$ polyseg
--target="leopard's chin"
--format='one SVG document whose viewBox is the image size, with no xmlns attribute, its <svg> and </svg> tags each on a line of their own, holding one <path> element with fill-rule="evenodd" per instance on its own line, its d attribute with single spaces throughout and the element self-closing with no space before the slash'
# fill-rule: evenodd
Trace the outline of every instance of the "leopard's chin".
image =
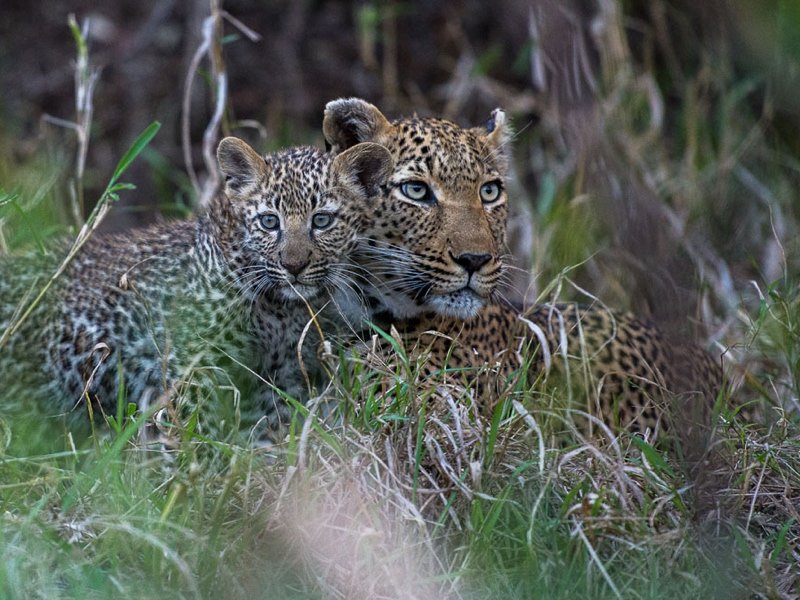
<svg viewBox="0 0 800 600">
<path fill-rule="evenodd" d="M 426 303 L 431 310 L 443 316 L 461 319 L 467 319 L 476 316 L 486 303 L 486 299 L 482 297 L 470 288 L 463 288 L 454 292 L 434 295 L 428 298 Z"/>
<path fill-rule="evenodd" d="M 305 300 L 308 301 L 317 298 L 322 292 L 322 287 L 315 285 L 310 285 L 297 282 L 293 284 L 281 286 L 278 293 L 281 300 L 288 302 L 297 302 Z"/>
</svg>

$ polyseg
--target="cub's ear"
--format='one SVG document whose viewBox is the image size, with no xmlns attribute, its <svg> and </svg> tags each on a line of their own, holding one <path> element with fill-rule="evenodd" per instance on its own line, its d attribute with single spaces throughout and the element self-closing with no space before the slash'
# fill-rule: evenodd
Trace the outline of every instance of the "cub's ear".
<svg viewBox="0 0 800 600">
<path fill-rule="evenodd" d="M 332 179 L 335 186 L 349 188 L 364 199 L 368 200 L 380 195 L 382 186 L 387 184 L 394 168 L 394 162 L 390 152 L 383 146 L 373 143 L 359 143 L 335 157 L 332 166 Z"/>
<path fill-rule="evenodd" d="M 500 170 L 505 173 L 507 170 L 510 157 L 510 152 L 511 130 L 506 118 L 506 114 L 501 108 L 496 108 L 491 114 L 484 127 L 477 127 L 473 128 L 473 132 L 485 139 Z"/>
<path fill-rule="evenodd" d="M 233 137 L 226 137 L 219 144 L 217 150 L 217 158 L 220 170 L 225 178 L 226 188 L 236 191 L 240 191 L 244 187 L 261 179 L 267 172 L 267 164 L 264 158 L 257 153 L 254 149 L 241 139 Z"/>
<path fill-rule="evenodd" d="M 323 134 L 333 153 L 337 153 L 363 142 L 374 142 L 381 143 L 383 136 L 390 134 L 392 127 L 390 123 L 377 107 L 359 98 L 342 98 L 327 103 L 324 113 L 323 128 Z"/>
</svg>

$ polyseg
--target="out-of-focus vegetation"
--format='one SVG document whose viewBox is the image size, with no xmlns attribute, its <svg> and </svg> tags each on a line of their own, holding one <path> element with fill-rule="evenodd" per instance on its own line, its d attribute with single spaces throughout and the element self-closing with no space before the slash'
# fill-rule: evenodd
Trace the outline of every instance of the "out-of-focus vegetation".
<svg viewBox="0 0 800 600">
<path fill-rule="evenodd" d="M 800 440 L 797 411 L 800 394 L 800 143 L 800 3 L 787 0 L 762 2 L 598 1 L 388 2 L 223 2 L 226 13 L 220 42 L 229 95 L 219 131 L 239 134 L 264 150 L 299 143 L 321 144 L 322 106 L 332 98 L 354 95 L 367 98 L 389 115 L 416 112 L 478 125 L 496 105 L 507 109 L 515 127 L 510 244 L 518 265 L 531 272 L 514 281 L 520 295 L 584 300 L 587 292 L 607 303 L 651 316 L 673 336 L 692 336 L 722 358 L 736 400 L 762 405 L 771 426 L 753 428 L 727 407 L 721 410 L 715 455 L 688 471 L 677 453 L 626 436 L 588 441 L 571 429 L 557 399 L 535 388 L 505 404 L 488 420 L 475 414 L 466 395 L 432 408 L 414 393 L 416 366 L 396 358 L 404 382 L 381 398 L 381 376 L 356 363 L 341 369 L 332 394 L 341 404 L 339 425 L 311 414 L 293 428 L 284 446 L 255 449 L 184 436 L 170 464 L 134 445 L 140 423 L 133 418 L 87 440 L 50 424 L 50 439 L 37 443 L 43 425 L 0 416 L 0 591 L 3 597 L 348 597 L 796 597 L 800 575 Z M 155 119 L 163 129 L 125 175 L 138 189 L 123 192 L 103 225 L 112 230 L 194 211 L 199 197 L 183 164 L 184 150 L 203 183 L 203 134 L 214 112 L 214 65 L 202 59 L 188 101 L 190 147 L 181 148 L 185 82 L 210 9 L 207 0 L 109 3 L 61 0 L 33 5 L 13 0 L 3 3 L 0 40 L 0 254 L 45 247 L 49 239 L 77 234 L 131 141 Z M 88 63 L 83 63 L 67 20 L 71 12 L 86 29 Z M 79 90 L 94 91 L 76 105 L 76 72 Z"/>
</svg>

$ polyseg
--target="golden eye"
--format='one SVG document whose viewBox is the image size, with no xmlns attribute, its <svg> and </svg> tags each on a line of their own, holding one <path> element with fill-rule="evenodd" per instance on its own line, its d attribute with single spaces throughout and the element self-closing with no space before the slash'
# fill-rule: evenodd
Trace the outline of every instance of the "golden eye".
<svg viewBox="0 0 800 600">
<path fill-rule="evenodd" d="M 435 202 L 436 199 L 428 185 L 420 181 L 410 181 L 400 185 L 400 190 L 403 195 L 412 200 L 419 202 Z"/>
<path fill-rule="evenodd" d="M 259 224 L 264 230 L 269 231 L 274 231 L 280 228 L 280 222 L 279 218 L 276 214 L 270 213 L 266 213 L 268 214 L 263 214 L 258 217 Z"/>
<path fill-rule="evenodd" d="M 494 182 L 487 182 L 480 187 L 480 196 L 483 203 L 490 203 L 496 201 L 500 197 L 501 191 L 500 183 L 492 181 Z"/>
<path fill-rule="evenodd" d="M 312 220 L 312 225 L 314 229 L 325 229 L 331 226 L 334 219 L 334 215 L 330 213 L 325 213 L 321 212 L 313 215 Z"/>
</svg>

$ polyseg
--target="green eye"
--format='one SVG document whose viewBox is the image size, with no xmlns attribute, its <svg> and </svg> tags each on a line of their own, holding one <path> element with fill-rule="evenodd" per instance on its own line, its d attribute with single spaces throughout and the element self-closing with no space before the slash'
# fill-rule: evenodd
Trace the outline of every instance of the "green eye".
<svg viewBox="0 0 800 600">
<path fill-rule="evenodd" d="M 315 213 L 312 218 L 312 225 L 314 229 L 324 229 L 328 228 L 332 224 L 334 217 L 331 213 Z"/>
<path fill-rule="evenodd" d="M 420 181 L 410 181 L 400 185 L 400 190 L 403 195 L 412 200 L 419 202 L 428 202 L 433 203 L 436 199 L 428 185 Z"/>
<path fill-rule="evenodd" d="M 258 220 L 260 225 L 264 230 L 269 231 L 274 231 L 280 228 L 280 222 L 279 218 L 276 214 L 268 213 L 259 216 Z"/>
<path fill-rule="evenodd" d="M 482 202 L 486 203 L 490 203 L 496 201 L 499 197 L 501 193 L 501 185 L 497 182 L 489 182 L 482 185 L 480 189 L 480 194 Z"/>
</svg>

